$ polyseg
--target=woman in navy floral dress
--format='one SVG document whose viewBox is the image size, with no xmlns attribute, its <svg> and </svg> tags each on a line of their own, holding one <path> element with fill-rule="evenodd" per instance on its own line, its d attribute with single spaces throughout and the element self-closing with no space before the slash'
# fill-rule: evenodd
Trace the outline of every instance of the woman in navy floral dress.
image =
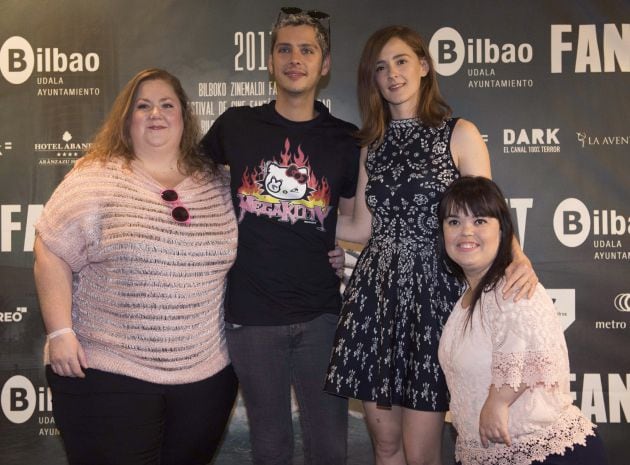
<svg viewBox="0 0 630 465">
<path fill-rule="evenodd" d="M 353 217 L 339 217 L 337 236 L 342 239 L 366 244 L 347 288 L 326 383 L 327 392 L 362 400 L 374 446 L 377 464 L 402 464 L 407 463 L 440 464 L 442 426 L 448 406 L 447 388 L 437 357 L 438 342 L 443 326 L 460 294 L 460 284 L 443 268 L 437 245 L 438 229 L 437 210 L 441 194 L 452 181 L 462 175 L 490 176 L 490 162 L 487 149 L 476 127 L 466 120 L 451 118 L 451 110 L 439 93 L 435 71 L 428 50 L 417 33 L 403 26 L 390 26 L 374 33 L 365 46 L 359 67 L 359 100 L 363 123 L 359 136 L 364 146 Z M 518 299 L 534 289 L 537 279 L 528 260 L 515 242 L 516 257 L 505 292 L 517 292 Z"/>
</svg>

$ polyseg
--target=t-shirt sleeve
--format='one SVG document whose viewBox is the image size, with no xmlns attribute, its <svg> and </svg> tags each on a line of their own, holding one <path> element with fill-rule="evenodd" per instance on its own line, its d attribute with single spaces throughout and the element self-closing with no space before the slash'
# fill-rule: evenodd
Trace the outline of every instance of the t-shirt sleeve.
<svg viewBox="0 0 630 465">
<path fill-rule="evenodd" d="M 355 196 L 359 169 L 360 149 L 358 142 L 358 140 L 353 139 L 349 146 L 347 158 L 347 168 L 344 177 L 342 187 L 340 191 L 340 196 L 344 198 L 351 198 Z M 358 129 L 353 126 L 351 132 L 353 133 Z"/>
<path fill-rule="evenodd" d="M 535 294 L 531 299 L 522 299 L 515 303 L 511 297 L 507 300 L 502 299 L 500 291 L 486 295 L 487 302 L 490 308 L 489 323 L 492 328 L 493 353 L 492 358 L 492 384 L 497 387 L 508 385 L 516 390 L 523 383 L 529 387 L 540 385 L 553 386 L 558 384 L 563 373 L 568 370 L 568 354 L 562 329 L 553 304 L 540 284 Z"/>
<path fill-rule="evenodd" d="M 98 220 L 95 205 L 96 199 L 88 193 L 86 184 L 81 175 L 75 172 L 71 172 L 56 189 L 46 204 L 35 226 L 38 236 L 52 252 L 67 263 L 73 272 L 79 272 L 88 262 L 88 238 L 96 234 Z"/>
<path fill-rule="evenodd" d="M 229 109 L 216 120 L 202 139 L 200 143 L 200 151 L 203 155 L 211 158 L 216 163 L 222 165 L 228 165 L 228 163 L 223 145 L 223 134 L 226 118 L 229 118 L 230 109 Z"/>
</svg>

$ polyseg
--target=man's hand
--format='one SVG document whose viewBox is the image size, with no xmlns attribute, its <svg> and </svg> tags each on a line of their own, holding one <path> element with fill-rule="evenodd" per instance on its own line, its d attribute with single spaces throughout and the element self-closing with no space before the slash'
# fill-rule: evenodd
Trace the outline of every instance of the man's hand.
<svg viewBox="0 0 630 465">
<path fill-rule="evenodd" d="M 330 263 L 339 278 L 342 278 L 344 274 L 345 258 L 345 252 L 343 248 L 342 249 L 337 243 L 334 249 L 328 252 L 329 260 Z"/>
</svg>

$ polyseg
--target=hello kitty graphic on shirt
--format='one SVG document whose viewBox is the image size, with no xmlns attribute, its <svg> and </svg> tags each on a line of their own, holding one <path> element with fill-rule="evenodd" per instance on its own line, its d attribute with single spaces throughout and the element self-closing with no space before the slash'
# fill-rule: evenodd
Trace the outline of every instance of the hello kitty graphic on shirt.
<svg viewBox="0 0 630 465">
<path fill-rule="evenodd" d="M 238 213 L 239 224 L 248 213 L 273 218 L 279 221 L 294 224 L 299 221 L 314 224 L 320 231 L 325 231 L 324 222 L 331 209 L 329 184 L 324 176 L 319 181 L 311 168 L 306 156 L 298 146 L 297 153 L 290 153 L 290 140 L 286 139 L 284 149 L 280 154 L 280 159 L 268 161 L 262 160 L 258 166 L 252 169 L 247 168 L 242 176 L 242 183 L 236 194 L 239 198 Z"/>
<path fill-rule="evenodd" d="M 265 190 L 268 194 L 281 200 L 297 200 L 305 198 L 307 194 L 314 190 L 307 186 L 309 168 L 305 167 L 298 167 L 294 164 L 285 167 L 270 161 L 267 165 L 267 172 L 264 182 Z"/>
</svg>

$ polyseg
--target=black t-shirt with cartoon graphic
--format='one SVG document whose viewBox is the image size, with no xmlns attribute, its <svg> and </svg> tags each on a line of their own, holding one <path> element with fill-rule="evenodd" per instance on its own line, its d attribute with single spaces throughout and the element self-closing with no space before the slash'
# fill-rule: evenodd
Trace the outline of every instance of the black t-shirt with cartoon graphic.
<svg viewBox="0 0 630 465">
<path fill-rule="evenodd" d="M 308 321 L 324 313 L 339 314 L 341 302 L 338 279 L 328 260 L 328 251 L 334 248 L 339 197 L 352 198 L 355 194 L 359 155 L 358 141 L 351 136 L 357 127 L 332 116 L 322 103 L 314 102 L 318 117 L 308 122 L 292 122 L 275 112 L 275 101 L 262 106 L 230 108 L 218 118 L 201 142 L 202 151 L 220 164 L 230 165 L 231 188 L 235 211 L 239 225 L 239 241 L 236 261 L 229 274 L 225 319 L 230 323 L 252 325 L 280 325 Z"/>
</svg>

